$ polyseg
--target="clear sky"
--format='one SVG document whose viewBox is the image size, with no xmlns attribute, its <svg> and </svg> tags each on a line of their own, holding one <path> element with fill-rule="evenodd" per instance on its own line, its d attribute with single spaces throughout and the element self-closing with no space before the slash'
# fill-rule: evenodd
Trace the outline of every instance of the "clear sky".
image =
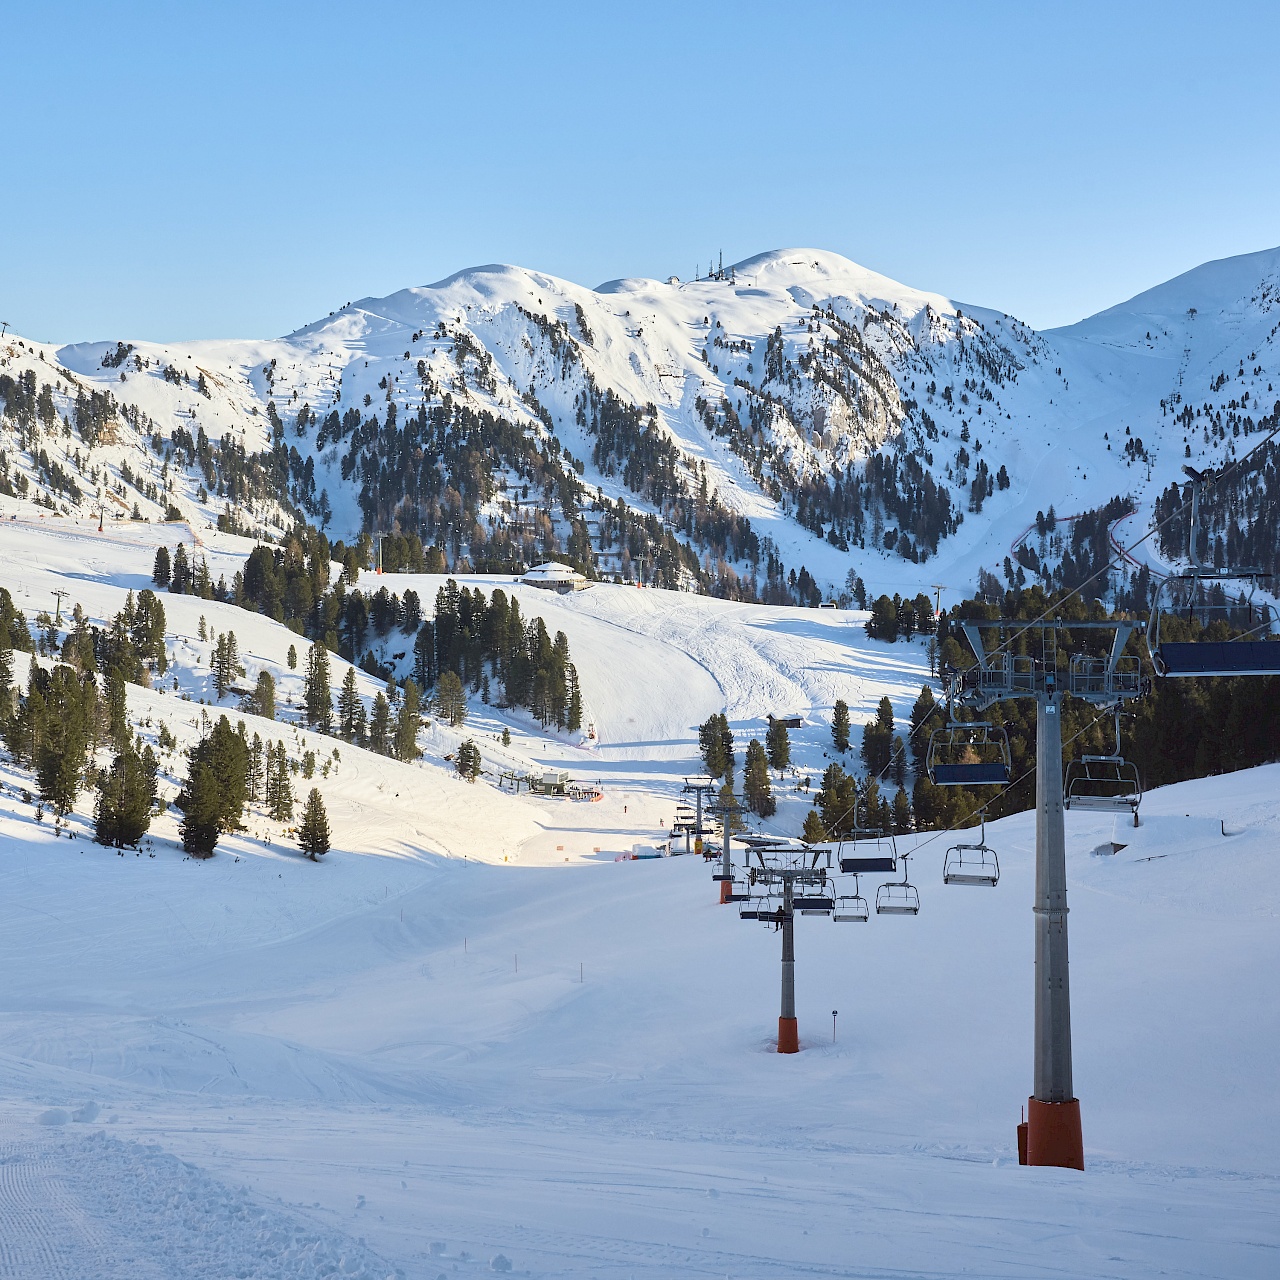
<svg viewBox="0 0 1280 1280">
<path fill-rule="evenodd" d="M 807 245 L 829 248 L 908 284 L 1009 311 L 1040 327 L 1073 321 L 1205 260 L 1280 245 L 1280 4 L 892 3 L 490 3 L 106 4 L 0 1 L 0 320 L 41 341 L 280 335 L 356 298 L 434 281 L 471 264 L 510 261 L 593 285 L 622 275 L 687 276 L 721 250 L 727 263 L 766 249 Z"/>
</svg>

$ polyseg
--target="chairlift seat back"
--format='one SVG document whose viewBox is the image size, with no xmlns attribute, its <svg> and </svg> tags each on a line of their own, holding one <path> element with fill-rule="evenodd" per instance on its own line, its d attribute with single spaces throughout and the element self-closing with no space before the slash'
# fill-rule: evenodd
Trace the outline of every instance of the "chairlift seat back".
<svg viewBox="0 0 1280 1280">
<path fill-rule="evenodd" d="M 1152 653 L 1153 664 L 1160 675 L 1168 677 L 1257 676 L 1280 674 L 1280 643 L 1264 640 L 1256 641 L 1238 641 L 1160 642 Z"/>
<path fill-rule="evenodd" d="M 896 859 L 890 856 L 840 856 L 840 871 L 845 874 L 892 872 L 897 870 Z"/>
<path fill-rule="evenodd" d="M 959 786 L 1002 785 L 1009 780 L 1009 771 L 1002 762 L 978 762 L 980 763 L 935 764 L 932 771 L 932 780 L 935 785 L 942 786 L 954 785 Z"/>
</svg>

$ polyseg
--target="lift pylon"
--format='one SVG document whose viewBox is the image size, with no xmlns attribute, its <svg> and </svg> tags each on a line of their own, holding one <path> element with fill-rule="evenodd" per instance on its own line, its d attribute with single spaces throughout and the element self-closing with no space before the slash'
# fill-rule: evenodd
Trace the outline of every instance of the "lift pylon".
<svg viewBox="0 0 1280 1280">
<path fill-rule="evenodd" d="M 1037 702 L 1036 833 L 1036 869 L 1034 902 L 1034 984 L 1035 992 L 1033 1093 L 1028 1103 L 1026 1163 L 1084 1169 L 1080 1104 L 1073 1090 L 1068 954 L 1061 708 L 1067 694 L 1098 706 L 1115 707 L 1142 694 L 1142 679 L 1138 659 L 1124 656 L 1125 647 L 1137 624 L 1130 621 L 1095 622 L 1023 621 L 1010 619 L 960 623 L 978 662 L 971 668 L 946 673 L 948 701 L 979 712 L 1000 701 L 1032 697 Z M 1108 654 L 1058 652 L 1063 631 L 1075 636 L 1103 630 L 1114 632 Z M 989 655 L 984 647 L 982 632 L 994 630 L 1006 640 Z M 1031 635 L 1030 652 L 1014 653 L 1008 637 Z"/>
</svg>

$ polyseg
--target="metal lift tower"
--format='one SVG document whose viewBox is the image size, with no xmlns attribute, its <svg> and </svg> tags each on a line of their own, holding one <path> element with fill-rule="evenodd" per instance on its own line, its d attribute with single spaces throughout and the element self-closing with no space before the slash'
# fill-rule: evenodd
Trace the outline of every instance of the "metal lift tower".
<svg viewBox="0 0 1280 1280">
<path fill-rule="evenodd" d="M 1080 1106 L 1073 1089 L 1069 982 L 1061 714 L 1062 701 L 1067 694 L 1100 707 L 1115 707 L 1143 692 L 1138 658 L 1121 656 L 1138 623 L 1129 621 L 1081 622 L 962 621 L 961 625 L 978 662 L 972 668 L 946 673 L 949 702 L 979 711 L 1001 701 L 1033 697 L 1037 703 L 1036 762 L 1036 871 L 1033 909 L 1035 945 L 1034 1084 L 1028 1107 L 1025 1135 L 1025 1163 L 1084 1169 Z M 1116 633 L 1107 657 L 1059 653 L 1062 635 L 1106 629 Z M 1013 653 L 1002 645 L 988 656 L 982 641 L 982 632 L 1031 638 L 1027 653 Z"/>
</svg>

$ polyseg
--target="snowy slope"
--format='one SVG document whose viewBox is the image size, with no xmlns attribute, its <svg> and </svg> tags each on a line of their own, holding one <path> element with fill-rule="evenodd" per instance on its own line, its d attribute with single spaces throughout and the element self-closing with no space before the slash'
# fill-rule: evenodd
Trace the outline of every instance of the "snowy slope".
<svg viewBox="0 0 1280 1280">
<path fill-rule="evenodd" d="M 324 495 L 330 533 L 349 537 L 361 527 L 359 455 L 345 435 L 319 443 L 319 421 L 332 412 L 384 417 L 393 401 L 401 420 L 444 399 L 506 417 L 537 442 L 555 442 L 581 465 L 586 491 L 656 511 L 606 458 L 594 463 L 588 396 L 608 392 L 645 411 L 679 452 L 686 490 L 695 495 L 703 480 L 725 509 L 745 515 L 791 571 L 805 565 L 826 589 L 839 590 L 852 567 L 875 592 L 944 586 L 969 595 L 981 567 L 995 572 L 1039 510 L 1072 514 L 1129 494 L 1139 503 L 1139 526 L 1187 456 L 1203 465 L 1240 453 L 1277 400 L 1276 301 L 1280 286 L 1280 249 L 1210 263 L 1069 328 L 1039 335 L 1011 317 L 901 285 L 828 251 L 799 249 L 760 254 L 699 282 L 619 280 L 591 289 L 517 266 L 473 267 L 436 284 L 352 303 L 281 340 L 131 345 L 120 364 L 117 340 L 52 348 L 8 336 L 0 353 L 0 371 L 66 383 L 56 411 L 67 414 L 77 387 L 103 390 L 147 417 L 165 438 L 178 426 L 259 450 L 270 445 L 269 403 L 283 422 L 283 443 L 313 463 L 314 491 L 291 496 L 315 504 Z M 946 492 L 960 527 L 938 541 L 873 502 L 857 524 L 801 511 L 801 495 L 856 474 L 877 453 L 897 464 L 902 492 L 907 467 L 917 465 Z M 184 513 L 210 523 L 221 508 L 217 493 L 201 502 L 194 474 L 174 483 L 171 496 Z M 237 514 L 268 529 L 284 517 L 276 495 L 263 495 Z M 980 462 L 1010 478 L 972 511 L 972 490 Z M 497 527 L 521 515 L 495 502 L 484 516 Z M 139 434 L 121 431 L 121 444 L 137 454 L 146 452 Z M 550 514 L 562 539 L 569 531 L 553 499 Z M 75 447 L 54 428 L 59 454 Z M 603 554 L 598 564 L 611 574 L 620 566 Z M 762 578 L 762 564 L 737 566 Z"/>
</svg>

